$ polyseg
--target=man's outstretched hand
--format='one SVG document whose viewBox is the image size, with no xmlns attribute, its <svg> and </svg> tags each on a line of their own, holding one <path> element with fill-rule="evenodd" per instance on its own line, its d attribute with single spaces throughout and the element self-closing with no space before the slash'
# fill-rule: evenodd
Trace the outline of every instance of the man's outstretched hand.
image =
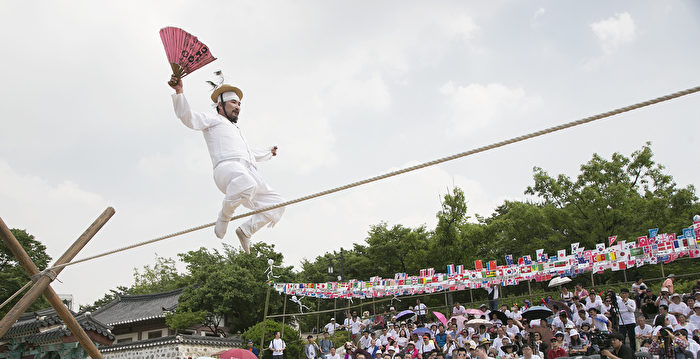
<svg viewBox="0 0 700 359">
<path fill-rule="evenodd" d="M 175 89 L 176 93 L 179 94 L 183 93 L 183 86 L 182 79 L 174 75 L 172 75 L 170 80 L 167 84 L 174 89 Z"/>
<path fill-rule="evenodd" d="M 271 151 L 273 156 L 276 156 L 277 155 L 277 151 L 278 147 L 276 146 L 274 146 Z"/>
</svg>

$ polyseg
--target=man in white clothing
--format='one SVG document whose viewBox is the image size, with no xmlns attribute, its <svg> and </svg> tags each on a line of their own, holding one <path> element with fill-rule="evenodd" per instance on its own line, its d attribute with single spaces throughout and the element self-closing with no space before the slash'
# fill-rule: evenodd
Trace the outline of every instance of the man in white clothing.
<svg viewBox="0 0 700 359">
<path fill-rule="evenodd" d="M 635 320 L 636 302 L 630 298 L 630 291 L 626 288 L 620 289 L 620 294 L 617 298 L 617 305 L 619 313 L 619 328 L 621 334 L 629 339 L 629 345 L 633 351 L 636 351 L 635 328 Z"/>
<path fill-rule="evenodd" d="M 172 97 L 175 113 L 180 120 L 188 127 L 202 132 L 206 141 L 214 169 L 214 179 L 217 186 L 225 195 L 215 228 L 215 233 L 218 238 L 223 239 L 230 221 L 237 207 L 241 204 L 247 208 L 254 210 L 271 206 L 284 202 L 281 196 L 268 185 L 257 172 L 256 162 L 268 160 L 277 154 L 277 147 L 275 146 L 260 150 L 250 148 L 244 138 L 237 122 L 241 106 L 242 90 L 229 85 L 223 85 L 214 90 L 211 99 L 216 105 L 217 113 L 200 113 L 192 111 L 184 95 L 182 80 L 174 76 L 170 80 L 175 84 L 170 86 L 177 92 Z M 250 216 L 248 220 L 235 230 L 244 252 L 249 253 L 250 237 L 265 225 L 274 226 L 281 218 L 285 208 L 279 208 Z"/>
<path fill-rule="evenodd" d="M 334 335 L 335 331 L 339 329 L 340 328 L 340 324 L 336 323 L 335 318 L 331 318 L 330 322 L 324 326 L 325 331 L 329 333 L 329 335 Z"/>
<path fill-rule="evenodd" d="M 695 303 L 694 306 L 693 311 L 694 309 L 694 314 L 690 315 L 688 319 L 696 328 L 700 328 L 700 303 Z"/>
</svg>

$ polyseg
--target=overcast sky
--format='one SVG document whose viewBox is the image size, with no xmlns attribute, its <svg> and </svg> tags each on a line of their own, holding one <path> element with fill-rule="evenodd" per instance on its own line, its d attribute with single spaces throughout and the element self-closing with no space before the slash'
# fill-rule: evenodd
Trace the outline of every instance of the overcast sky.
<svg viewBox="0 0 700 359">
<path fill-rule="evenodd" d="M 212 181 L 211 163 L 201 133 L 186 128 L 174 115 L 167 81 L 171 72 L 157 31 L 164 26 L 180 26 L 205 42 L 218 60 L 184 78 L 185 92 L 195 110 L 210 110 L 209 88 L 204 81 L 214 78 L 213 71 L 222 69 L 227 82 L 239 86 L 244 93 L 240 124 L 249 142 L 262 146 L 279 145 L 279 156 L 258 166 L 265 179 L 287 199 L 294 198 L 683 89 L 700 85 L 700 3 L 690 1 L 490 1 L 486 2 L 364 1 L 147 1 L 96 2 L 88 1 L 0 1 L 0 29 L 3 33 L 1 85 L 2 123 L 0 134 L 0 215 L 11 228 L 25 229 L 45 244 L 55 260 L 108 205 L 117 213 L 78 257 L 87 256 L 214 221 L 223 196 Z M 535 165 L 555 174 L 577 175 L 579 166 L 596 153 L 608 158 L 614 151 L 628 155 L 650 140 L 656 157 L 681 186 L 699 183 L 700 98 L 697 94 L 609 119 L 292 206 L 275 228 L 258 231 L 253 240 L 271 243 L 284 253 L 288 266 L 364 240 L 370 225 L 381 222 L 433 228 L 441 197 L 454 185 L 465 189 L 470 213 L 487 216 L 506 199 L 523 200 Z M 131 285 L 133 268 L 152 263 L 156 255 L 168 257 L 201 247 L 223 248 L 211 228 L 65 269 L 54 286 L 59 293 L 73 294 L 78 304 L 90 303 L 117 285 Z M 231 229 L 224 242 L 239 245 Z"/>
</svg>

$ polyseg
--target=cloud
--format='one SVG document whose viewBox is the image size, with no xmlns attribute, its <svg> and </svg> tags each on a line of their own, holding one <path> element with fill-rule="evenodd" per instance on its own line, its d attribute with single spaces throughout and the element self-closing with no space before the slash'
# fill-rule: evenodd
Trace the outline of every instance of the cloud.
<svg viewBox="0 0 700 359">
<path fill-rule="evenodd" d="M 604 53 L 608 54 L 612 53 L 622 46 L 634 42 L 636 35 L 636 26 L 634 21 L 630 14 L 626 12 L 622 13 L 601 21 L 593 23 L 590 26 L 594 34 L 595 34 Z"/>
<path fill-rule="evenodd" d="M 449 109 L 450 132 L 459 135 L 467 135 L 480 128 L 492 126 L 508 117 L 515 117 L 533 111 L 541 105 L 542 101 L 538 96 L 528 96 L 523 88 L 517 87 L 509 87 L 499 83 L 493 83 L 485 85 L 477 84 L 470 84 L 466 86 L 457 86 L 451 80 L 440 88 L 440 92 L 446 96 Z"/>
<path fill-rule="evenodd" d="M 544 15 L 546 12 L 547 11 L 543 8 L 539 8 L 538 11 L 537 9 L 533 15 L 532 19 L 535 20 L 540 17 Z"/>
</svg>

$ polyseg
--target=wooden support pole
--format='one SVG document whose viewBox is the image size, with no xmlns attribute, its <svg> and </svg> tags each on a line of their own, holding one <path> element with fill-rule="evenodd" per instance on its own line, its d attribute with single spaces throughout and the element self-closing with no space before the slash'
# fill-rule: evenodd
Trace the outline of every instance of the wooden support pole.
<svg viewBox="0 0 700 359">
<path fill-rule="evenodd" d="M 62 302 L 50 285 L 52 278 L 44 275 L 38 278 L 32 287 L 7 314 L 0 322 L 0 338 L 4 335 L 33 302 L 43 293 L 54 309 L 78 340 L 88 355 L 94 359 L 101 359 L 102 355 L 92 341 Z M 57 265 L 70 262 L 89 241 L 115 213 L 114 208 L 108 207 L 66 251 L 53 265 Z M 39 275 L 39 270 L 13 235 L 2 219 L 0 217 L 0 237 L 30 276 Z M 56 276 L 62 271 L 63 267 L 52 271 Z"/>
<path fill-rule="evenodd" d="M 316 331 L 316 335 L 320 334 L 320 314 L 317 314 Z M 320 311 L 320 297 L 317 297 L 317 312 Z"/>
<path fill-rule="evenodd" d="M 591 271 L 591 286 L 593 287 L 595 286 L 594 277 L 594 273 L 595 272 Z"/>
<path fill-rule="evenodd" d="M 529 280 L 527 281 L 528 287 L 528 293 L 531 297 L 532 294 L 531 289 L 531 281 Z"/>
<path fill-rule="evenodd" d="M 287 294 L 285 293 L 283 300 L 284 300 L 283 307 L 282 326 L 281 333 L 281 337 L 284 333 L 285 325 L 286 314 L 287 298 Z"/>
<path fill-rule="evenodd" d="M 262 331 L 261 336 L 260 351 L 262 352 L 264 345 L 265 338 L 266 322 L 268 311 L 269 302 L 271 286 L 268 286 L 265 303 L 264 310 L 264 314 Z M 284 334 L 283 333 L 284 329 L 284 325 L 282 328 L 281 334 Z"/>
<path fill-rule="evenodd" d="M 662 278 L 666 278 L 664 270 L 664 266 L 662 261 L 661 264 L 661 272 Z"/>
</svg>

